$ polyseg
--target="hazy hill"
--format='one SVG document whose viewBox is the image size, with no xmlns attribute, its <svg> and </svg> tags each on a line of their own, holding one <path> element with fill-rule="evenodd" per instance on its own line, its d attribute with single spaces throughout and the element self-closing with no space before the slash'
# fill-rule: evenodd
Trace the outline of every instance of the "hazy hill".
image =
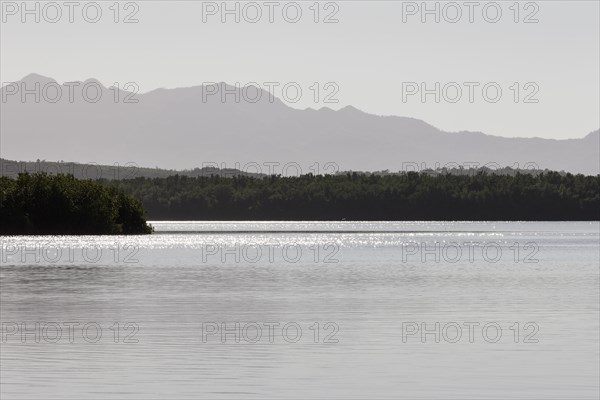
<svg viewBox="0 0 600 400">
<path fill-rule="evenodd" d="M 273 172 L 279 173 L 285 163 L 298 163 L 304 173 L 314 172 L 308 168 L 318 163 L 320 173 L 328 162 L 334 163 L 339 170 L 394 171 L 426 167 L 431 168 L 449 163 L 461 164 L 476 162 L 482 165 L 493 163 L 503 166 L 525 167 L 530 162 L 543 169 L 592 174 L 600 174 L 600 131 L 595 131 L 580 139 L 558 140 L 535 138 L 509 138 L 487 135 L 480 132 L 444 132 L 422 121 L 405 117 L 371 115 L 349 106 L 336 112 L 328 108 L 299 110 L 289 107 L 278 99 L 269 100 L 270 94 L 262 91 L 261 99 L 255 103 L 244 101 L 236 102 L 231 95 L 223 102 L 220 96 L 205 96 L 206 88 L 202 86 L 171 89 L 160 89 L 134 96 L 138 103 L 122 103 L 128 92 L 101 87 L 102 99 L 94 103 L 83 100 L 81 87 L 87 82 L 92 98 L 100 82 L 87 80 L 74 90 L 73 103 L 69 102 L 69 87 L 57 84 L 53 79 L 31 74 L 23 79 L 29 89 L 36 83 L 47 84 L 50 98 L 58 85 L 62 89 L 63 97 L 54 104 L 42 98 L 38 104 L 31 94 L 23 102 L 20 95 L 7 95 L 8 86 L 2 87 L 1 120 L 1 151 L 4 158 L 22 160 L 68 160 L 112 165 L 115 161 L 122 165 L 131 162 L 138 165 L 180 169 L 217 165 L 252 172 L 269 173 L 264 163 L 279 162 Z M 119 103 L 114 102 L 115 92 L 119 97 Z M 261 169 L 252 168 L 253 163 L 259 165 Z"/>
<path fill-rule="evenodd" d="M 222 169 L 206 167 L 183 170 L 179 170 L 155 168 L 149 168 L 132 164 L 127 164 L 123 165 L 117 164 L 110 165 L 92 164 L 85 164 L 73 162 L 57 161 L 56 162 L 43 160 L 31 161 L 17 161 L 0 158 L 0 176 L 5 176 L 11 178 L 15 178 L 21 173 L 27 173 L 31 174 L 42 172 L 51 175 L 65 174 L 66 175 L 72 175 L 77 179 L 102 179 L 113 180 L 132 179 L 140 177 L 149 178 L 163 178 L 176 175 L 191 177 L 199 177 L 203 176 L 208 177 L 213 175 L 224 177 L 241 176 L 262 177 L 263 175 L 248 173 L 233 169 Z"/>
</svg>

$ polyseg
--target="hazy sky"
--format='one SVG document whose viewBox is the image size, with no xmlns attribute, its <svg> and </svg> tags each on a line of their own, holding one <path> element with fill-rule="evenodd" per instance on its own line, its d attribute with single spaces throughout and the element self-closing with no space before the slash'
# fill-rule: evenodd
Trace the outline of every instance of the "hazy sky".
<svg viewBox="0 0 600 400">
<path fill-rule="evenodd" d="M 435 22 L 436 14 L 422 15 L 422 2 L 358 1 L 314 2 L 238 3 L 240 23 L 234 22 L 235 14 L 225 15 L 227 21 L 222 22 L 222 2 L 182 1 L 148 1 L 120 2 L 118 20 L 115 24 L 114 1 L 98 1 L 102 14 L 97 23 L 86 22 L 83 11 L 85 5 L 88 21 L 95 18 L 95 5 L 82 1 L 73 10 L 73 23 L 69 23 L 69 7 L 59 1 L 50 6 L 39 3 L 40 22 L 34 22 L 35 15 L 22 15 L 21 2 L 2 2 L 0 79 L 4 82 L 15 81 L 32 72 L 52 77 L 60 82 L 95 78 L 106 84 L 136 82 L 143 93 L 154 89 L 198 85 L 206 82 L 257 83 L 266 90 L 265 82 L 279 82 L 273 93 L 282 98 L 281 86 L 295 81 L 302 90 L 302 96 L 292 106 L 298 108 L 327 106 L 336 109 L 350 105 L 374 114 L 408 116 L 422 119 L 441 129 L 452 131 L 470 130 L 503 136 L 536 136 L 548 138 L 577 138 L 599 128 L 600 90 L 600 9 L 598 1 L 552 1 L 520 2 L 515 8 L 514 1 L 482 2 L 426 2 L 431 11 L 438 7 L 440 20 Z M 435 103 L 435 93 L 427 95 L 424 102 L 419 93 L 409 95 L 423 84 L 434 90 L 436 81 L 440 83 L 440 103 Z M 131 13 L 138 23 L 123 23 L 124 18 Z M 296 3 L 303 12 L 298 22 L 292 23 L 296 16 Z M 502 90 L 502 98 L 493 103 L 497 87 Z M 328 94 L 339 103 L 324 103 L 324 97 Z M 56 18 L 58 8 L 63 15 L 55 24 L 49 21 Z M 316 103 L 314 82 L 318 82 L 319 98 Z M 337 23 L 323 23 L 328 14 Z M 253 24 L 258 9 L 263 15 Z M 269 22 L 269 10 L 273 10 L 273 23 Z M 487 84 L 487 101 L 482 88 Z M 227 2 L 231 10 L 237 2 Z M 457 85 L 463 93 L 458 99 Z M 469 101 L 471 87 L 474 102 Z M 318 23 L 314 21 L 318 7 Z M 503 14 L 496 18 L 498 8 Z"/>
</svg>

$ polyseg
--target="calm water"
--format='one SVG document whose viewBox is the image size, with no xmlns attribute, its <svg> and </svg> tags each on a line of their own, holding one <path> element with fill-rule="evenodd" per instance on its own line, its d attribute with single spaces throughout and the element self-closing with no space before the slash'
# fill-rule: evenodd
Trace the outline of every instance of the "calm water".
<svg viewBox="0 0 600 400">
<path fill-rule="evenodd" d="M 152 236 L 128 237 L 110 236 L 2 237 L 2 261 L 0 272 L 2 338 L 0 356 L 0 398 L 142 398 L 457 398 L 587 398 L 599 398 L 599 223 L 422 223 L 270 223 L 161 223 Z"/>
</svg>

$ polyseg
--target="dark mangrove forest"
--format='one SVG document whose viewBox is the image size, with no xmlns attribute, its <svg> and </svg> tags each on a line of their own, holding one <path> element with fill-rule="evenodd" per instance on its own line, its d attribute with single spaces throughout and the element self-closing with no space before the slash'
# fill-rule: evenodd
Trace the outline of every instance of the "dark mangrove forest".
<svg viewBox="0 0 600 400">
<path fill-rule="evenodd" d="M 266 177 L 233 176 L 192 177 L 176 175 L 162 178 L 140 178 L 121 180 L 79 180 L 70 175 L 21 174 L 16 178 L 0 177 L 0 234 L 144 234 L 153 232 L 145 220 L 430 220 L 554 220 L 600 220 L 600 176 L 587 176 L 547 172 L 536 174 L 499 175 L 480 172 L 467 175 L 439 174 L 409 173 L 381 175 L 351 173 L 321 176 L 305 175 L 297 177 L 270 176 Z"/>
<path fill-rule="evenodd" d="M 104 185 L 93 180 L 78 180 L 70 175 L 59 175 L 53 176 L 42 173 L 35 174 L 21 174 L 15 179 L 4 177 L 0 178 L 0 234 L 9 235 L 32 234 L 144 234 L 151 233 L 152 229 L 146 222 L 142 205 L 139 200 L 135 199 L 113 186 Z"/>
<path fill-rule="evenodd" d="M 271 176 L 262 178 L 242 176 L 224 178 L 217 176 L 203 177 L 173 176 L 162 178 L 144 178 L 104 181 L 105 185 L 116 188 L 141 201 L 150 220 L 417 220 L 600 220 L 600 177 L 547 172 L 538 174 L 517 174 L 513 176 L 482 173 L 459 175 L 443 174 L 435 176 L 422 173 L 410 172 L 401 174 L 373 175 L 353 173 L 321 176 L 305 175 L 298 177 Z"/>
</svg>

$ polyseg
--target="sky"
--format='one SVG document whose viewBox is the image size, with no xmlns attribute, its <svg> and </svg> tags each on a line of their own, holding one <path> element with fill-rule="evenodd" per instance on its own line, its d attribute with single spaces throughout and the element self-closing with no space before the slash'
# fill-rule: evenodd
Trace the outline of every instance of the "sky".
<svg viewBox="0 0 600 400">
<path fill-rule="evenodd" d="M 22 2 L 2 1 L 0 33 L 0 80 L 4 83 L 17 81 L 33 72 L 64 82 L 94 78 L 107 86 L 134 82 L 142 93 L 159 88 L 187 87 L 212 82 L 239 83 L 241 87 L 257 84 L 296 108 L 341 108 L 351 105 L 368 113 L 419 118 L 445 131 L 477 131 L 507 137 L 580 138 L 600 127 L 600 1 L 407 2 L 403 1 L 298 1 L 216 2 L 194 1 L 76 2 L 72 9 L 63 2 L 27 2 L 30 14 L 24 13 Z"/>
</svg>

